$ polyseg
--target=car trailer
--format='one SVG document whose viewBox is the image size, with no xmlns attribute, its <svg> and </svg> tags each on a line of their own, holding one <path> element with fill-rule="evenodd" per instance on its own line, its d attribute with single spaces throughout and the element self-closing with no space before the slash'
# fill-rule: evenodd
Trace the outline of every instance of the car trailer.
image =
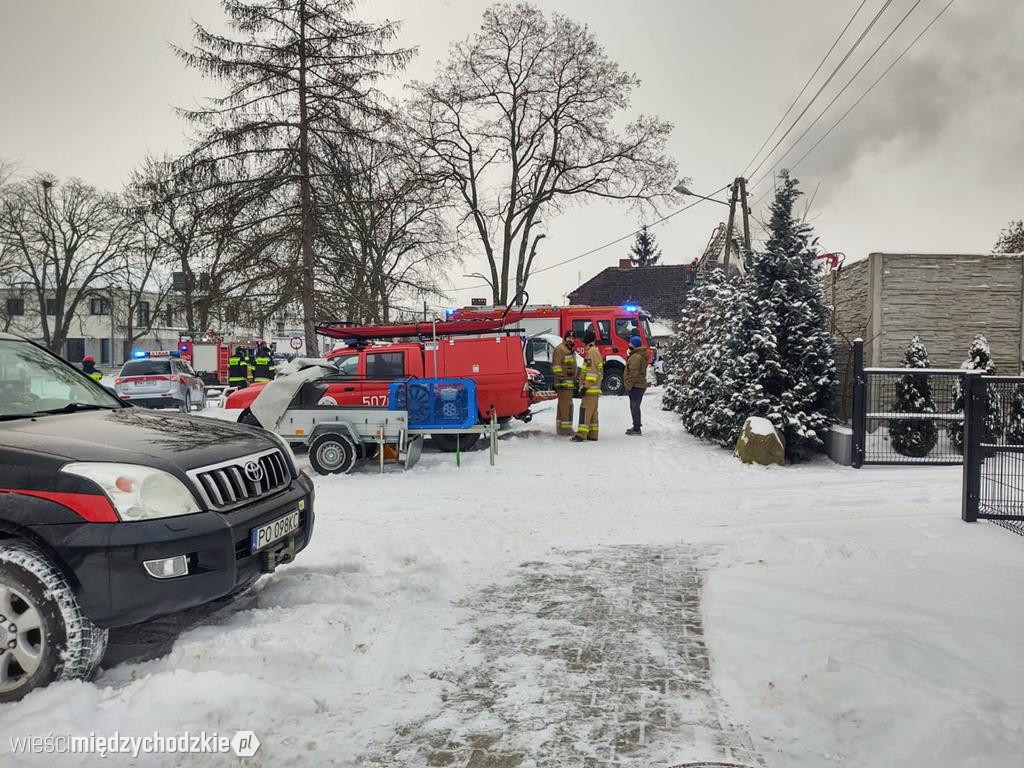
<svg viewBox="0 0 1024 768">
<path fill-rule="evenodd" d="M 317 382 L 335 372 L 333 365 L 318 360 L 308 367 L 269 382 L 253 402 L 250 410 L 260 425 L 276 433 L 287 442 L 307 446 L 311 465 L 319 474 L 350 473 L 359 460 L 377 458 L 382 473 L 388 448 L 393 446 L 397 460 L 408 470 L 419 460 L 425 436 L 438 433 L 456 435 L 481 434 L 489 438 L 491 466 L 496 462 L 498 425 L 494 415 L 487 424 L 477 424 L 475 386 L 471 380 L 447 379 L 404 380 L 392 383 L 388 406 L 340 406 L 320 402 L 324 387 Z M 461 465 L 461 452 L 456 450 L 456 463 Z M 472 424 L 465 413 L 472 408 Z"/>
</svg>

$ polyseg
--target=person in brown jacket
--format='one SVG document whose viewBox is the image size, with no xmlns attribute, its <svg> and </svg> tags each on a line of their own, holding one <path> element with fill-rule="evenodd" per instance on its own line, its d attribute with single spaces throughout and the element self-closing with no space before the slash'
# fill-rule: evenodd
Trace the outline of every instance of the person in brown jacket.
<svg viewBox="0 0 1024 768">
<path fill-rule="evenodd" d="M 624 381 L 624 385 L 629 397 L 631 414 L 633 423 L 632 428 L 626 430 L 626 434 L 638 436 L 642 435 L 641 426 L 641 402 L 648 384 L 647 380 L 648 352 L 642 345 L 642 339 L 638 336 L 632 336 L 629 341 L 630 350 L 627 359 Z"/>
<path fill-rule="evenodd" d="M 592 441 L 598 440 L 598 401 L 601 394 L 601 387 L 603 376 L 603 359 L 595 344 L 596 336 L 592 330 L 588 330 L 584 335 L 583 339 L 586 346 L 583 355 L 583 363 L 579 371 L 580 387 L 583 393 L 577 434 L 571 439 L 575 442 Z"/>
<path fill-rule="evenodd" d="M 552 356 L 552 371 L 554 379 L 554 386 L 557 396 L 556 435 L 573 435 L 573 423 L 574 409 L 573 396 L 577 370 L 574 343 L 575 333 L 571 329 L 564 333 L 563 341 L 555 349 Z"/>
</svg>

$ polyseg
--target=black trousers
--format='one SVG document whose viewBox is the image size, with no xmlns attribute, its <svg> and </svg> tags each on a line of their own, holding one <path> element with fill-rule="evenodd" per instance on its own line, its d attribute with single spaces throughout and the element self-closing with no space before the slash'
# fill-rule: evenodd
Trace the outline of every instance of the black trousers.
<svg viewBox="0 0 1024 768">
<path fill-rule="evenodd" d="M 646 388 L 634 387 L 629 390 L 628 395 L 630 403 L 630 408 L 633 424 L 633 429 L 637 430 L 641 430 L 641 404 Z"/>
</svg>

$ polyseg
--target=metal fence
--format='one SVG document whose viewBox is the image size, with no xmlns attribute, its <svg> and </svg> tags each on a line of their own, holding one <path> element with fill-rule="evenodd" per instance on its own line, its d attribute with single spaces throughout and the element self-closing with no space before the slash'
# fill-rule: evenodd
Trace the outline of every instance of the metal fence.
<svg viewBox="0 0 1024 768">
<path fill-rule="evenodd" d="M 963 505 L 962 516 L 965 521 L 971 522 L 981 519 L 993 520 L 1024 534 L 1024 377 L 1004 377 L 968 375 L 964 381 L 966 423 L 965 428 Z"/>
<path fill-rule="evenodd" d="M 866 464 L 922 464 L 957 465 L 963 462 L 962 452 L 964 416 L 962 398 L 962 384 L 965 371 L 960 369 L 864 368 L 863 342 L 859 340 L 853 343 L 853 389 L 852 422 L 854 434 L 853 463 L 856 468 Z M 911 400 L 916 400 L 916 406 L 912 408 L 907 404 Z"/>
<path fill-rule="evenodd" d="M 1024 535 L 1024 377 L 987 376 L 978 371 L 954 369 L 865 368 L 863 361 L 863 342 L 857 341 L 853 344 L 853 399 L 852 412 L 854 468 L 869 464 L 963 464 L 962 518 L 966 521 L 991 520 Z"/>
</svg>

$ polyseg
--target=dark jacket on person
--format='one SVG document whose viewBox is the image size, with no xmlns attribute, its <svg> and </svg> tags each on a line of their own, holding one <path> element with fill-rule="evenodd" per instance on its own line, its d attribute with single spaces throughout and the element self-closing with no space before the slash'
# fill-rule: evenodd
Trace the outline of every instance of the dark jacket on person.
<svg viewBox="0 0 1024 768">
<path fill-rule="evenodd" d="M 624 381 L 626 391 L 635 388 L 646 388 L 648 385 L 647 379 L 648 357 L 648 351 L 642 347 L 631 348 L 627 360 Z"/>
</svg>

